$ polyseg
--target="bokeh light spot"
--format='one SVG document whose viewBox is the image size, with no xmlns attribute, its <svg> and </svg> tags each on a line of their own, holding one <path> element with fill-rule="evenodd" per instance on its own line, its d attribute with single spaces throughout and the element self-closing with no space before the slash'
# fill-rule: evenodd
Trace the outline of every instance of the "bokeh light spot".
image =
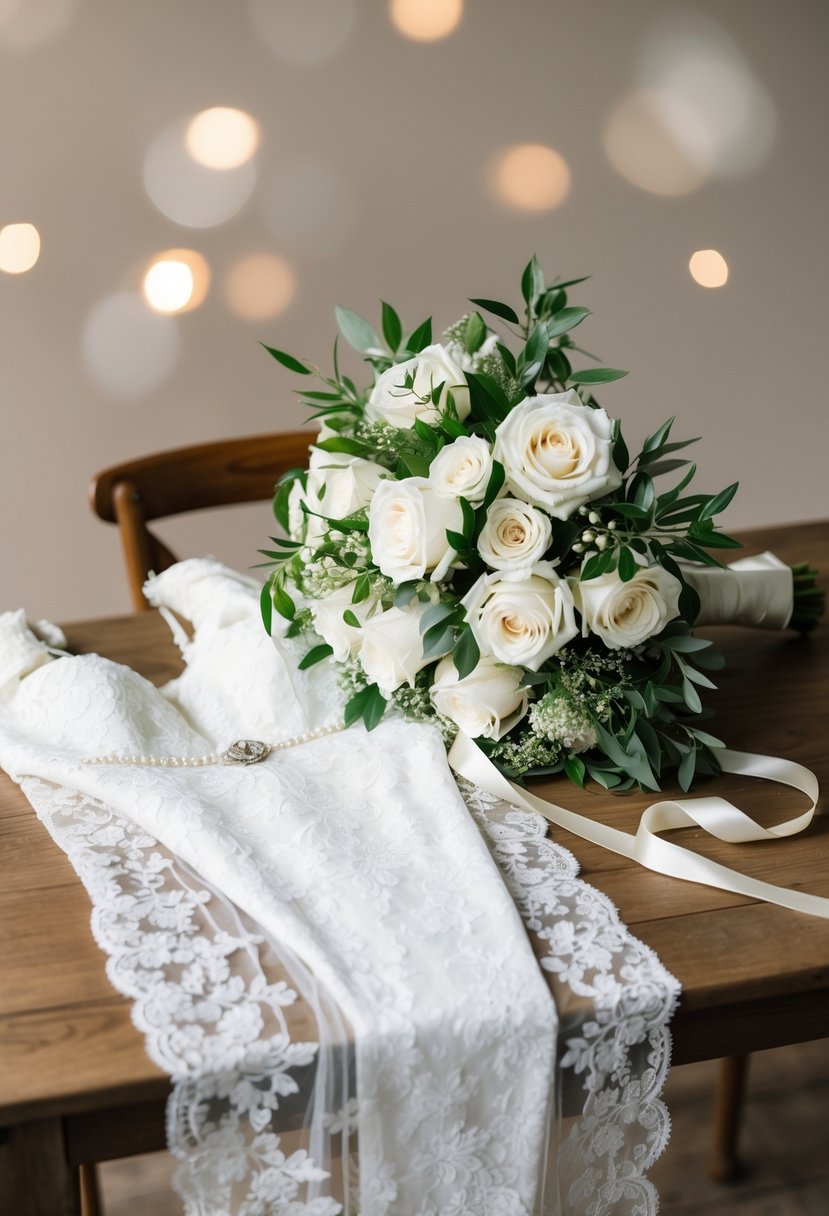
<svg viewBox="0 0 829 1216">
<path fill-rule="evenodd" d="M 312 66 L 329 60 L 338 54 L 349 38 L 354 20 L 354 0 L 249 0 L 249 14 L 252 25 L 270 51 L 281 61 L 298 66 Z"/>
<path fill-rule="evenodd" d="M 463 13 L 463 0 L 390 0 L 389 12 L 392 23 L 404 36 L 417 41 L 435 41 L 449 36 L 459 26 Z"/>
<path fill-rule="evenodd" d="M 623 99 L 610 116 L 604 131 L 604 148 L 610 163 L 627 180 L 641 189 L 658 195 L 675 197 L 691 193 L 705 182 L 707 174 L 680 145 L 665 123 L 656 99 L 647 90 L 636 90 Z"/>
<path fill-rule="evenodd" d="M 0 271 L 10 274 L 22 274 L 33 268 L 39 258 L 41 246 L 40 234 L 32 223 L 13 223 L 0 228 Z"/>
<path fill-rule="evenodd" d="M 554 209 L 564 201 L 570 189 L 571 175 L 567 164 L 560 154 L 546 145 L 524 144 L 504 149 L 493 161 L 490 171 L 490 186 L 495 196 L 503 203 L 517 210 L 541 212 Z"/>
<path fill-rule="evenodd" d="M 294 297 L 296 289 L 296 278 L 291 266 L 276 254 L 258 253 L 242 258 L 232 266 L 226 278 L 224 287 L 226 301 L 233 312 L 243 319 L 253 321 L 265 320 L 277 316 L 286 309 Z"/>
<path fill-rule="evenodd" d="M 198 113 L 191 121 L 187 129 L 185 140 L 188 151 L 194 160 L 201 165 L 214 170 L 229 170 L 237 168 L 250 160 L 258 148 L 260 135 L 259 125 L 251 115 L 238 109 L 223 107 L 214 107 Z"/>
<path fill-rule="evenodd" d="M 147 265 L 143 278 L 143 290 L 146 301 L 155 311 L 169 314 L 193 311 L 203 303 L 209 289 L 211 277 L 210 267 L 202 254 L 195 250 L 184 248 L 175 248 L 156 254 Z"/>
<path fill-rule="evenodd" d="M 144 183 L 147 194 L 159 211 L 178 224 L 193 228 L 213 227 L 229 220 L 244 206 L 253 190 L 257 178 L 255 162 L 251 159 L 235 168 L 220 170 L 209 168 L 195 161 L 187 148 L 187 133 L 191 124 L 186 118 L 167 126 L 151 143 L 144 160 Z"/>
<path fill-rule="evenodd" d="M 82 348 L 85 364 L 96 383 L 112 396 L 126 400 L 140 399 L 153 391 L 169 377 L 177 362 L 179 351 L 178 323 L 171 317 L 163 316 L 148 310 L 142 297 L 136 292 L 119 292 L 102 299 L 88 316 L 83 329 Z"/>
<path fill-rule="evenodd" d="M 723 286 L 727 282 L 729 275 L 729 270 L 726 260 L 717 250 L 711 249 L 695 251 L 689 261 L 689 269 L 692 277 L 700 285 L 707 288 L 715 288 Z"/>
<path fill-rule="evenodd" d="M 161 313 L 176 313 L 188 304 L 193 292 L 193 276 L 188 266 L 183 262 L 165 259 L 155 263 L 145 275 L 143 286 L 146 299 L 154 310 Z"/>
</svg>

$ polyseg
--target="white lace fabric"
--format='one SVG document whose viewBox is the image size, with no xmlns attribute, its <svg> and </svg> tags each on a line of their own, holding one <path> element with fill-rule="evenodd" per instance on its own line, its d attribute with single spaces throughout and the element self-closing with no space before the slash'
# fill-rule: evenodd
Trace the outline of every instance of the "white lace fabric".
<svg viewBox="0 0 829 1216">
<path fill-rule="evenodd" d="M 258 623 L 257 585 L 210 562 L 183 563 L 155 581 L 155 600 L 194 620 L 196 638 L 185 646 L 186 672 L 161 694 L 133 672 L 94 656 L 34 664 L 21 618 L 0 617 L 0 656 L 8 634 L 27 661 L 0 689 L 0 762 L 17 780 L 80 874 L 94 902 L 93 925 L 115 986 L 131 998 L 151 1056 L 174 1077 L 167 1139 L 181 1163 L 177 1183 L 189 1213 L 434 1216 L 547 1213 L 635 1216 L 655 1212 L 656 1196 L 645 1172 L 667 1141 L 667 1116 L 658 1094 L 668 1066 L 670 1018 L 679 988 L 650 952 L 627 933 L 606 898 L 578 879 L 573 856 L 546 839 L 544 821 L 467 789 L 460 799 L 436 731 L 391 719 L 368 736 L 359 728 L 274 754 L 262 766 L 179 769 L 83 765 L 82 757 L 103 754 L 204 755 L 240 735 L 276 741 L 337 719 L 342 704 L 327 666 L 300 674 L 291 644 L 271 645 Z M 532 932 L 554 984 L 562 1025 L 523 926 Z"/>
</svg>

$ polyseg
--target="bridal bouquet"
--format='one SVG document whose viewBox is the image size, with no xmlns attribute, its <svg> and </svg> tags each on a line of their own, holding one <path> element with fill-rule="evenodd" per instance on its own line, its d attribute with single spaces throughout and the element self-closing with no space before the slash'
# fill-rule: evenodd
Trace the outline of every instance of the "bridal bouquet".
<svg viewBox="0 0 829 1216">
<path fill-rule="evenodd" d="M 686 790 L 697 772 L 716 773 L 719 740 L 707 732 L 700 690 L 715 688 L 708 673 L 722 664 L 710 643 L 692 634 L 696 619 L 716 619 L 724 579 L 733 590 L 740 575 L 724 569 L 715 555 L 738 546 L 716 523 L 737 489 L 736 483 L 714 494 L 689 491 L 697 469 L 683 454 L 693 439 L 674 439 L 671 418 L 656 429 L 632 456 L 618 421 L 599 404 L 595 390 L 627 374 L 609 367 L 572 368 L 573 355 L 585 355 L 571 336 L 589 312 L 568 302 L 567 290 L 583 280 L 547 284 L 535 257 L 522 273 L 522 313 L 495 299 L 472 299 L 473 308 L 434 342 L 430 318 L 408 334 L 394 308 L 382 304 L 382 337 L 355 312 L 337 308 L 340 333 L 369 363 L 372 382 L 363 389 L 341 371 L 335 342 L 332 374 L 269 346 L 270 355 L 295 374 L 318 377 L 322 386 L 299 394 L 322 424 L 307 468 L 282 477 L 273 506 L 287 535 L 262 552 L 273 570 L 263 590 L 262 611 L 269 632 L 274 610 L 287 620 L 286 634 L 308 639 L 302 668 L 324 661 L 337 663 L 348 695 L 344 719 L 373 729 L 391 704 L 412 720 L 436 722 L 448 741 L 461 729 L 510 777 L 563 772 L 580 787 L 589 778 L 608 788 L 658 789 L 661 776 L 673 772 Z M 783 609 L 774 623 L 809 629 L 821 611 L 813 570 L 783 567 L 774 560 L 750 588 L 762 618 L 783 585 Z"/>
</svg>

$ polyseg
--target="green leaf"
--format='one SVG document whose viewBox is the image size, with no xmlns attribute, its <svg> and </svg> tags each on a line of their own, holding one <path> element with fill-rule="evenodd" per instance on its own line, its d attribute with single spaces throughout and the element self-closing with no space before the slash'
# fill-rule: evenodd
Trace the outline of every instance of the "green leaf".
<svg viewBox="0 0 829 1216">
<path fill-rule="evenodd" d="M 343 453 L 356 456 L 365 457 L 373 455 L 374 450 L 363 441 L 344 436 L 332 436 L 313 445 L 324 452 Z"/>
<path fill-rule="evenodd" d="M 395 588 L 394 597 L 394 606 L 403 609 L 409 606 L 416 593 L 418 584 L 416 580 L 411 580 L 400 584 Z"/>
<path fill-rule="evenodd" d="M 463 534 L 451 529 L 446 529 L 446 537 L 449 544 L 456 552 L 464 551 L 467 547 L 467 539 Z"/>
<path fill-rule="evenodd" d="M 355 628 L 361 628 L 361 624 L 358 617 L 356 615 L 351 609 L 347 609 L 342 613 L 342 618 L 345 624 Z"/>
<path fill-rule="evenodd" d="M 645 473 L 637 473 L 628 489 L 628 494 L 630 494 L 635 505 L 649 512 L 655 500 L 655 490 L 652 479 Z"/>
<path fill-rule="evenodd" d="M 467 626 L 461 630 L 453 651 L 452 656 L 459 678 L 463 679 L 473 671 L 479 662 L 480 654 L 478 645 L 471 628 Z"/>
<path fill-rule="evenodd" d="M 452 649 L 455 638 L 455 627 L 448 623 L 438 623 L 423 634 L 423 658 L 430 661 L 447 654 Z"/>
<path fill-rule="evenodd" d="M 364 572 L 358 576 L 354 583 L 352 594 L 352 603 L 355 604 L 363 602 L 368 599 L 371 593 L 371 578 L 369 572 Z"/>
<path fill-rule="evenodd" d="M 702 708 L 702 703 L 694 685 L 684 676 L 682 684 L 682 690 L 685 703 L 690 710 L 695 713 L 699 713 Z"/>
<path fill-rule="evenodd" d="M 564 770 L 568 778 L 581 789 L 584 785 L 584 779 L 586 770 L 584 762 L 578 756 L 568 756 L 564 761 Z"/>
<path fill-rule="evenodd" d="M 521 284 L 522 295 L 528 306 L 532 306 L 533 303 L 544 290 L 545 286 L 543 272 L 534 254 L 522 273 Z"/>
<path fill-rule="evenodd" d="M 522 352 L 517 365 L 521 386 L 527 386 L 536 378 L 544 363 L 549 346 L 549 340 L 545 323 L 539 323 L 533 330 Z"/>
<path fill-rule="evenodd" d="M 588 581 L 610 570 L 616 560 L 616 554 L 614 550 L 609 549 L 602 552 L 595 554 L 586 561 L 579 574 L 579 581 Z"/>
<path fill-rule="evenodd" d="M 392 306 L 382 301 L 382 327 L 384 338 L 392 353 L 396 353 L 399 347 L 402 336 L 402 325 L 398 315 Z"/>
<path fill-rule="evenodd" d="M 739 482 L 735 482 L 710 499 L 701 512 L 700 517 L 701 520 L 712 518 L 723 511 L 730 503 L 734 497 L 739 486 Z"/>
<path fill-rule="evenodd" d="M 437 431 L 422 419 L 416 417 L 413 428 L 415 433 L 436 453 L 440 445 L 441 441 Z"/>
<path fill-rule="evenodd" d="M 294 357 L 287 353 L 261 343 L 265 350 L 282 365 L 288 369 L 298 374 L 305 375 L 309 375 L 313 374 L 313 369 Z"/>
<path fill-rule="evenodd" d="M 677 775 L 678 783 L 684 792 L 688 792 L 691 786 L 695 772 L 696 766 L 696 749 L 692 748 L 683 755 L 678 768 Z"/>
<path fill-rule="evenodd" d="M 488 481 L 482 506 L 484 511 L 494 502 L 503 486 L 505 479 L 505 470 L 503 465 L 497 461 L 493 461 L 492 470 Z"/>
<path fill-rule="evenodd" d="M 634 503 L 626 502 L 616 502 L 609 504 L 614 511 L 622 515 L 623 517 L 635 520 L 643 520 L 649 518 L 650 512 Z"/>
<path fill-rule="evenodd" d="M 486 337 L 487 329 L 485 322 L 478 312 L 473 312 L 469 317 L 466 324 L 463 343 L 466 353 L 470 355 L 475 354 L 481 347 Z"/>
<path fill-rule="evenodd" d="M 498 301 L 487 299 L 471 299 L 470 302 L 479 307 L 509 322 L 516 324 L 520 323 L 519 317 L 511 307 Z"/>
<path fill-rule="evenodd" d="M 294 618 L 295 614 L 295 604 L 291 598 L 280 584 L 275 581 L 272 585 L 272 597 L 273 605 L 279 615 L 286 619 L 290 620 Z"/>
<path fill-rule="evenodd" d="M 374 729 L 381 719 L 385 710 L 387 702 L 380 691 L 377 684 L 373 683 L 352 696 L 345 706 L 344 711 L 344 720 L 347 727 L 362 719 L 368 731 Z"/>
<path fill-rule="evenodd" d="M 613 461 L 617 469 L 623 473 L 627 470 L 630 460 L 629 451 L 621 431 L 621 427 L 619 422 L 615 419 L 614 423 L 613 438 L 614 444 L 612 454 Z"/>
<path fill-rule="evenodd" d="M 426 457 L 411 452 L 400 455 L 395 472 L 397 480 L 405 479 L 409 477 L 428 477 L 430 462 Z"/>
<path fill-rule="evenodd" d="M 709 527 L 700 526 L 692 524 L 688 533 L 688 539 L 709 548 L 733 549 L 742 547 L 741 542 L 723 533 L 717 532 Z"/>
<path fill-rule="evenodd" d="M 299 662 L 297 666 L 299 670 L 305 670 L 313 666 L 333 654 L 333 648 L 327 644 L 321 644 L 312 648 Z"/>
<path fill-rule="evenodd" d="M 516 379 L 517 375 L 516 361 L 514 355 L 506 346 L 501 343 L 497 343 L 497 349 L 501 357 L 504 367 L 511 378 Z"/>
<path fill-rule="evenodd" d="M 419 626 L 421 634 L 425 634 L 428 630 L 452 617 L 458 614 L 458 604 L 442 601 L 427 608 L 422 615 Z"/>
<path fill-rule="evenodd" d="M 570 379 L 572 383 L 587 386 L 608 383 L 629 375 L 627 371 L 610 368 L 595 368 L 572 373 Z"/>
<path fill-rule="evenodd" d="M 624 582 L 630 581 L 634 576 L 639 567 L 631 550 L 626 547 L 622 547 L 619 552 L 618 571 L 620 579 Z"/>
<path fill-rule="evenodd" d="M 341 306 L 336 306 L 335 311 L 336 320 L 342 335 L 353 348 L 362 353 L 366 353 L 370 351 L 379 351 L 381 347 L 380 339 L 370 324 L 357 314 L 350 310 Z"/>
<path fill-rule="evenodd" d="M 270 636 L 272 625 L 273 604 L 271 592 L 271 582 L 269 579 L 262 588 L 260 595 L 260 610 L 264 628 L 266 633 Z"/>
<path fill-rule="evenodd" d="M 422 324 L 415 329 L 405 343 L 407 349 L 412 353 L 417 354 L 432 343 L 432 320 L 430 316 Z"/>
<path fill-rule="evenodd" d="M 466 372 L 466 379 L 469 387 L 472 416 L 476 418 L 489 419 L 496 423 L 500 423 L 505 418 L 512 408 L 509 400 L 500 385 L 491 377 L 483 373 L 476 373 Z"/>
<path fill-rule="evenodd" d="M 582 307 L 566 307 L 559 310 L 551 319 L 546 322 L 547 333 L 549 338 L 557 337 L 570 331 L 580 324 L 590 313 L 589 309 Z"/>
<path fill-rule="evenodd" d="M 716 748 L 723 748 L 726 746 L 723 741 L 703 731 L 696 727 L 689 727 L 690 731 L 700 742 L 709 747 Z"/>
<path fill-rule="evenodd" d="M 474 540 L 476 525 L 476 514 L 474 509 L 468 501 L 464 497 L 460 497 L 459 500 L 462 512 L 463 520 L 463 534 L 466 540 L 471 544 Z"/>
<path fill-rule="evenodd" d="M 651 435 L 644 442 L 642 450 L 643 454 L 650 454 L 660 450 L 667 439 L 675 419 L 673 416 L 665 422 Z"/>
<path fill-rule="evenodd" d="M 551 289 L 562 290 L 580 284 L 589 280 L 590 276 L 585 276 L 561 282 L 555 281 L 551 285 Z"/>
</svg>

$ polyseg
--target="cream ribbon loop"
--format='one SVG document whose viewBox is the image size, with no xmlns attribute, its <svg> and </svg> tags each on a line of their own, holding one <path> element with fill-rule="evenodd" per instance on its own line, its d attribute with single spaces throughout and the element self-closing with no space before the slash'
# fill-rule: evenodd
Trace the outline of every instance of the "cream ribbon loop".
<svg viewBox="0 0 829 1216">
<path fill-rule="evenodd" d="M 737 893 L 807 914 L 829 919 L 829 898 L 781 887 L 749 876 L 697 854 L 660 836 L 661 832 L 696 825 L 717 838 L 730 843 L 783 838 L 803 831 L 813 820 L 819 794 L 817 778 L 809 769 L 789 760 L 728 750 L 718 753 L 723 772 L 779 782 L 792 787 L 810 799 L 808 810 L 768 830 L 719 795 L 688 799 L 666 799 L 653 804 L 644 811 L 634 836 L 542 799 L 509 781 L 468 736 L 459 732 L 449 752 L 449 762 L 455 772 L 496 797 L 541 814 L 551 822 L 591 842 L 636 861 L 655 872 Z"/>
</svg>

